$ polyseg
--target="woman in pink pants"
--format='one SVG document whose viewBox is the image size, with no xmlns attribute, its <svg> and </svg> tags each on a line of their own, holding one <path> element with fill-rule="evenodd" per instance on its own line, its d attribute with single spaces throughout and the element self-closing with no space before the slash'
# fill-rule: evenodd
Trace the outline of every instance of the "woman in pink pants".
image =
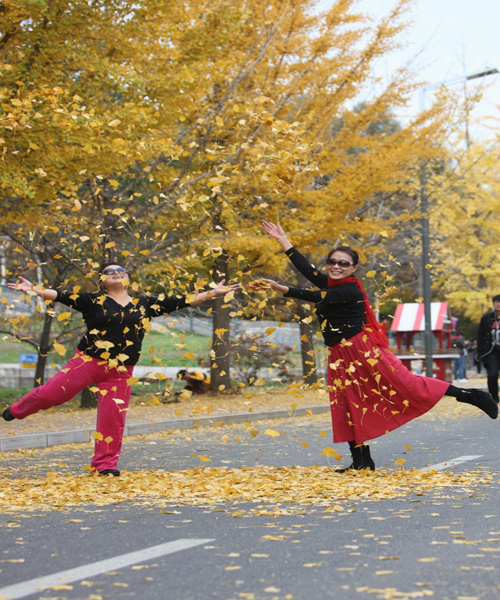
<svg viewBox="0 0 500 600">
<path fill-rule="evenodd" d="M 121 472 L 116 468 L 120 453 L 127 410 L 131 393 L 131 381 L 134 366 L 139 360 L 142 342 L 150 319 L 189 306 L 196 306 L 208 299 L 239 289 L 239 285 L 224 286 L 224 280 L 211 290 L 197 294 L 188 302 L 184 296 L 164 297 L 145 295 L 133 299 L 128 293 L 129 278 L 127 270 L 118 264 L 106 263 L 100 269 L 102 289 L 94 293 L 71 293 L 37 287 L 20 276 L 18 282 L 7 284 L 10 289 L 26 292 L 31 291 L 43 299 L 62 303 L 82 313 L 87 331 L 79 343 L 75 354 L 64 368 L 44 385 L 35 388 L 3 412 L 3 418 L 7 421 L 24 418 L 39 411 L 67 402 L 86 387 L 94 383 L 99 388 L 95 446 L 91 464 L 92 468 L 100 474 L 118 476 Z"/>
</svg>

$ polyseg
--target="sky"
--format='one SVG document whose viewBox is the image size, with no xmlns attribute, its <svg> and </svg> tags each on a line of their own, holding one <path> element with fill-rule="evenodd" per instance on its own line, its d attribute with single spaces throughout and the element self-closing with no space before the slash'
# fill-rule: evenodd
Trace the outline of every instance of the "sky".
<svg viewBox="0 0 500 600">
<path fill-rule="evenodd" d="M 404 48 L 381 60 L 376 66 L 376 74 L 385 77 L 416 55 L 416 62 L 419 81 L 434 84 L 460 79 L 465 75 L 474 74 L 495 66 L 500 72 L 500 0 L 413 0 L 407 19 L 412 23 L 405 37 Z M 500 73 L 466 84 L 471 91 L 478 85 L 483 88 L 483 96 L 472 117 L 484 121 L 489 115 L 500 119 Z M 396 0 L 358 0 L 356 9 L 382 18 L 395 4 Z M 491 121 L 487 125 L 472 125 L 470 131 L 472 139 L 493 137 L 491 129 L 496 124 Z M 421 104 L 418 92 L 406 110 L 406 114 L 397 116 L 401 118 L 417 113 Z M 432 92 L 425 92 L 425 104 L 432 102 Z M 463 88 L 461 82 L 451 86 L 458 91 Z M 327 5 L 329 0 L 323 0 L 322 5 Z"/>
</svg>

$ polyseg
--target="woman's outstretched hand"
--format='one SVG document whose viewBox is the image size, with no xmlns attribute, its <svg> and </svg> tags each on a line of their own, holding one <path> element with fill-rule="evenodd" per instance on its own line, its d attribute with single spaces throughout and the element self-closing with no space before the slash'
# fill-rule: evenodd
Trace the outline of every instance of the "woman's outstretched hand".
<svg viewBox="0 0 500 600">
<path fill-rule="evenodd" d="M 250 283 L 248 287 L 254 291 L 260 291 L 268 289 L 272 289 L 279 292 L 283 293 L 287 293 L 289 289 L 288 287 L 278 283 L 271 279 L 265 278 L 261 278 Z"/>
<path fill-rule="evenodd" d="M 262 225 L 265 232 L 278 241 L 281 245 L 285 251 L 292 247 L 292 245 L 280 224 L 276 224 L 267 221 L 263 221 Z"/>
<path fill-rule="evenodd" d="M 23 292 L 27 292 L 32 291 L 34 287 L 32 283 L 26 279 L 18 275 L 18 281 L 14 283 L 9 282 L 7 285 L 8 288 L 17 291 Z"/>
<path fill-rule="evenodd" d="M 280 224 L 275 224 L 271 222 L 263 221 L 262 225 L 264 230 L 270 235 L 276 239 L 278 239 L 282 237 L 286 237 L 285 233 Z"/>
<path fill-rule="evenodd" d="M 213 288 L 207 291 L 202 292 L 187 300 L 188 304 L 191 306 L 197 306 L 202 303 L 206 301 L 220 296 L 224 296 L 230 292 L 233 292 L 242 288 L 241 284 L 238 283 L 227 286 L 225 284 L 225 280 L 223 279 Z"/>
<path fill-rule="evenodd" d="M 225 286 L 225 280 L 223 279 L 218 283 L 216 287 L 210 290 L 210 294 L 213 296 L 219 296 L 224 295 L 232 291 L 238 290 L 242 288 L 241 284 L 237 283 L 229 286 Z"/>
</svg>

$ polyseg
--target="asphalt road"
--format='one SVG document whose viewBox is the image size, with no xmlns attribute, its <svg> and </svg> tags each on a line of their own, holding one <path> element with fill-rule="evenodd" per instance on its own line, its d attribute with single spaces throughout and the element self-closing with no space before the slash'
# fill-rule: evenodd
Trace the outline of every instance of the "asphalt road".
<svg viewBox="0 0 500 600">
<path fill-rule="evenodd" d="M 471 456 L 451 469 L 464 474 L 472 470 L 493 476 L 473 485 L 433 493 L 411 494 L 375 501 L 346 498 L 339 513 L 313 504 L 282 515 L 277 505 L 221 503 L 214 507 L 176 504 L 166 507 L 123 502 L 106 506 L 79 505 L 62 509 L 8 514 L 0 516 L 0 598 L 74 599 L 207 600 L 287 600 L 433 598 L 441 600 L 498 600 L 500 596 L 500 510 L 498 501 L 500 464 L 497 422 L 480 416 L 441 421 L 418 420 L 372 443 L 377 468 L 394 471 L 396 460 L 405 459 L 404 468 L 423 468 L 464 456 Z M 121 469 L 167 471 L 200 467 L 200 456 L 210 457 L 210 467 L 307 466 L 338 463 L 320 452 L 327 446 L 332 446 L 329 419 L 316 417 L 203 430 L 126 441 L 121 461 Z M 72 474 L 88 462 L 89 448 L 73 446 L 2 456 L 7 477 L 40 477 L 49 469 Z M 264 434 L 267 427 L 282 433 L 278 437 Z M 220 443 L 225 433 L 230 439 Z M 49 588 L 36 591 L 41 584 Z"/>
</svg>

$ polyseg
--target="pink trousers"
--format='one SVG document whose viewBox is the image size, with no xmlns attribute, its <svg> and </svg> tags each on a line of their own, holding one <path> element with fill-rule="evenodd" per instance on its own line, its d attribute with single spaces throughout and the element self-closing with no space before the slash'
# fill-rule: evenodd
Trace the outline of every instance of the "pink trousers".
<svg viewBox="0 0 500 600">
<path fill-rule="evenodd" d="M 133 366 L 112 367 L 105 361 L 91 357 L 78 350 L 65 367 L 44 385 L 35 388 L 10 407 L 12 415 L 17 419 L 22 419 L 41 410 L 45 410 L 65 403 L 88 386 L 94 384 L 99 388 L 96 430 L 96 437 L 91 466 L 98 471 L 106 469 L 116 469 L 121 450 L 123 433 L 131 392 L 130 379 L 133 373 Z"/>
</svg>

